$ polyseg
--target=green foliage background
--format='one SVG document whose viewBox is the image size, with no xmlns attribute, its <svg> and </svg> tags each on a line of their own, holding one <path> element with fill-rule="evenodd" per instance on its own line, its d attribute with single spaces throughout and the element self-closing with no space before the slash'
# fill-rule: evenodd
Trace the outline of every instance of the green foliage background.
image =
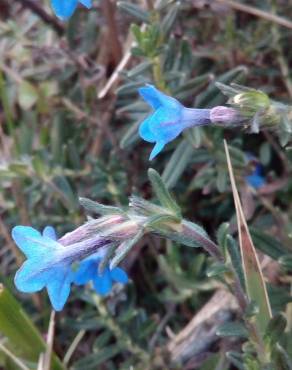
<svg viewBox="0 0 292 370">
<path fill-rule="evenodd" d="M 52 14 L 47 1 L 37 1 L 37 10 L 31 8 L 28 1 L 3 1 L 0 6 L 0 278 L 5 286 L 5 295 L 13 294 L 28 314 L 22 322 L 33 321 L 41 334 L 46 333 L 51 309 L 46 294 L 22 295 L 15 291 L 12 278 L 22 258 L 10 238 L 10 229 L 16 224 L 31 225 L 39 229 L 49 224 L 55 226 L 60 236 L 85 221 L 85 215 L 78 202 L 78 197 L 87 197 L 106 204 L 126 205 L 130 194 L 138 194 L 149 200 L 153 197 L 147 176 L 150 145 L 139 138 L 137 129 L 139 124 L 149 113 L 149 108 L 137 94 L 137 87 L 150 83 L 174 96 L 187 106 L 205 108 L 225 104 L 226 98 L 215 85 L 217 81 L 226 84 L 237 83 L 265 91 L 271 98 L 291 105 L 292 85 L 289 64 L 292 60 L 291 48 L 292 30 L 275 22 L 235 10 L 223 1 L 146 1 L 120 2 L 95 0 L 92 11 L 80 7 L 68 23 L 59 23 Z M 123 264 L 132 280 L 125 288 L 117 287 L 114 294 L 104 300 L 96 296 L 90 288 L 74 288 L 69 301 L 63 312 L 57 315 L 54 350 L 60 359 L 68 358 L 68 348 L 74 349 L 67 365 L 73 369 L 235 369 L 257 369 L 253 363 L 242 365 L 241 356 L 245 333 L 236 324 L 208 337 L 205 328 L 197 338 L 199 350 L 176 358 L 167 351 L 171 342 L 211 300 L 213 293 L 223 287 L 223 275 L 202 250 L 182 247 L 174 243 L 150 236 L 143 239 L 131 252 Z M 283 357 L 290 357 L 292 339 L 291 330 L 292 318 L 290 290 L 292 265 L 291 180 L 291 147 L 282 148 L 277 137 L 265 130 L 253 135 L 237 129 L 191 128 L 168 146 L 151 165 L 159 172 L 181 207 L 184 217 L 202 224 L 215 241 L 221 223 L 229 222 L 231 233 L 236 234 L 235 213 L 229 182 L 222 138 L 227 138 L 238 185 L 253 239 L 263 265 L 273 312 L 286 314 L 287 324 L 284 334 L 280 332 Z M 30 368 L 36 368 L 41 344 L 36 349 L 35 356 L 28 356 L 23 345 L 26 337 L 15 336 L 24 324 L 16 321 L 12 328 L 3 328 L 4 318 L 0 315 L 4 345 Z M 244 177 L 253 170 L 247 163 L 246 151 L 258 157 L 263 165 L 268 185 L 257 193 L 247 186 Z M 292 12 L 290 2 L 253 0 L 245 3 L 271 15 L 275 13 L 288 19 Z M 15 369 L 16 362 L 3 352 L 0 360 L 5 369 Z M 241 321 L 235 309 L 226 312 L 226 322 Z M 117 67 L 119 71 L 109 89 L 105 89 Z M 0 306 L 5 307 L 8 298 L 0 294 Z M 283 369 L 289 368 L 291 360 L 284 361 Z M 45 23 L 42 11 L 49 15 Z M 125 62 L 122 68 L 118 68 L 121 60 Z M 31 341 L 43 341 L 32 336 Z"/>
</svg>

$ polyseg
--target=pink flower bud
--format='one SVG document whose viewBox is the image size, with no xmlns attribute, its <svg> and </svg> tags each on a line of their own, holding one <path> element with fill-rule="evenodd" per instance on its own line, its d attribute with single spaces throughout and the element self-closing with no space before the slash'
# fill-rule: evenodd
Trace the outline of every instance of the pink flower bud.
<svg viewBox="0 0 292 370">
<path fill-rule="evenodd" d="M 235 109 L 223 106 L 217 106 L 213 108 L 212 107 L 210 114 L 210 118 L 213 124 L 214 123 L 220 123 L 225 124 L 236 123 L 239 119 L 239 115 L 237 111 Z"/>
</svg>

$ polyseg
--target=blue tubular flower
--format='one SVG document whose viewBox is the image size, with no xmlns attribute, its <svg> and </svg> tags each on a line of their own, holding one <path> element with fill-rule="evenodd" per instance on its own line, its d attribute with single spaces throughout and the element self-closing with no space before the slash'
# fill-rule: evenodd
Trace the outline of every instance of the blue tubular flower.
<svg viewBox="0 0 292 370">
<path fill-rule="evenodd" d="M 266 184 L 266 180 L 264 176 L 263 175 L 263 167 L 261 163 L 259 161 L 254 155 L 250 153 L 246 153 L 246 157 L 249 163 L 253 164 L 254 168 L 251 174 L 246 176 L 245 177 L 246 182 L 252 187 L 256 189 L 260 188 Z"/>
<path fill-rule="evenodd" d="M 253 172 L 249 175 L 245 177 L 246 180 L 248 184 L 256 189 L 258 189 L 265 185 L 266 183 L 265 177 L 262 175 L 263 169 L 262 165 L 259 163 L 258 163 L 255 168 Z"/>
<path fill-rule="evenodd" d="M 139 133 L 142 139 L 155 144 L 150 156 L 151 161 L 164 147 L 167 143 L 173 140 L 185 129 L 195 126 L 205 125 L 211 123 L 210 116 L 210 109 L 198 109 L 186 108 L 175 99 L 164 94 L 151 85 L 148 85 L 139 89 L 139 92 L 146 102 L 150 104 L 154 111 L 152 115 L 144 120 L 139 127 Z"/>
<path fill-rule="evenodd" d="M 94 256 L 98 253 L 99 261 L 94 260 L 97 267 L 100 260 L 104 255 L 106 248 L 119 239 L 121 243 L 134 237 L 140 229 L 140 225 L 134 221 L 129 221 L 128 217 L 120 215 L 114 214 L 109 216 L 105 216 L 95 220 L 91 220 L 57 240 L 55 232 L 52 227 L 46 227 L 42 234 L 33 228 L 26 226 L 17 226 L 12 229 L 12 237 L 20 249 L 25 255 L 27 259 L 16 273 L 14 281 L 16 286 L 20 291 L 30 293 L 37 292 L 44 288 L 47 288 L 50 300 L 55 310 L 58 311 L 62 309 L 69 295 L 71 285 L 74 281 L 76 274 L 72 269 L 72 265 L 82 260 L 80 267 L 84 262 L 84 268 L 88 265 L 88 256 Z M 127 276 L 124 271 L 118 268 L 111 270 L 107 268 L 102 276 L 96 275 L 94 283 L 97 290 L 104 294 L 111 288 L 112 281 L 127 282 Z M 98 284 L 98 280 L 103 280 L 99 283 Z"/>
<path fill-rule="evenodd" d="M 95 254 L 83 260 L 80 264 L 78 269 L 75 274 L 74 281 L 75 285 L 84 285 L 92 280 L 94 288 L 99 295 L 105 295 L 109 293 L 111 289 L 114 282 L 118 282 L 124 284 L 128 282 L 128 277 L 126 273 L 123 269 L 117 267 L 110 270 L 108 266 L 104 269 L 103 274 L 99 274 L 98 268 L 100 263 L 102 259 L 102 253 L 95 253 Z"/>
<path fill-rule="evenodd" d="M 89 9 L 92 5 L 91 0 L 51 0 L 51 5 L 53 10 L 58 17 L 63 20 L 67 19 L 72 16 L 78 4 L 79 3 L 80 3 Z"/>
<path fill-rule="evenodd" d="M 49 298 L 54 309 L 58 311 L 62 310 L 70 292 L 70 287 L 73 280 L 73 273 L 70 261 L 65 262 L 61 256 L 61 252 L 66 249 L 56 241 L 56 235 L 53 227 L 46 227 L 42 234 L 31 227 L 25 226 L 15 226 L 12 231 L 12 238 L 27 258 L 20 269 L 16 273 L 14 281 L 17 289 L 23 292 L 30 293 L 37 292 L 46 287 L 48 291 Z"/>
</svg>

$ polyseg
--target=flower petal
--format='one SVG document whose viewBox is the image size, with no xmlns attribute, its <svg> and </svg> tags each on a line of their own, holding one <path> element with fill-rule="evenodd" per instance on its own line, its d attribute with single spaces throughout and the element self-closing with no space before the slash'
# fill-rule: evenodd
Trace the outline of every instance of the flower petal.
<svg viewBox="0 0 292 370">
<path fill-rule="evenodd" d="M 54 278 L 50 280 L 47 286 L 48 294 L 52 305 L 54 310 L 58 311 L 62 310 L 69 296 L 70 292 L 71 285 L 73 277 L 73 273 L 70 266 L 59 266 L 54 269 Z"/>
<path fill-rule="evenodd" d="M 92 7 L 92 1 L 90 0 L 79 0 L 80 3 L 89 9 Z"/>
<path fill-rule="evenodd" d="M 105 269 L 105 270 L 102 276 L 101 276 L 97 274 L 96 275 L 95 279 L 93 281 L 93 285 L 97 293 L 101 295 L 105 295 L 109 293 L 112 287 L 112 283 L 110 275 L 109 269 Z"/>
<path fill-rule="evenodd" d="M 157 141 L 163 141 L 167 143 L 171 141 L 177 137 L 185 128 L 183 123 L 181 120 L 181 110 L 175 110 L 160 108 L 154 113 L 150 123 L 149 124 L 149 129 L 156 138 Z"/>
<path fill-rule="evenodd" d="M 142 139 L 148 142 L 154 142 L 156 141 L 156 137 L 155 136 L 151 130 L 151 124 L 153 116 L 152 114 L 151 116 L 147 118 L 140 124 L 139 129 L 139 134 Z"/>
<path fill-rule="evenodd" d="M 89 258 L 86 259 L 80 262 L 78 269 L 74 274 L 74 283 L 77 285 L 83 285 L 87 283 L 91 280 L 94 280 L 97 273 L 98 266 L 98 262 L 93 259 Z"/>
<path fill-rule="evenodd" d="M 139 133 L 142 139 L 149 142 L 162 141 L 167 143 L 177 137 L 183 130 L 185 128 L 181 119 L 181 110 L 168 109 L 161 107 L 155 111 L 152 115 L 142 122 L 139 128 Z"/>
<path fill-rule="evenodd" d="M 43 231 L 42 234 L 43 236 L 51 239 L 56 241 L 57 240 L 57 236 L 55 230 L 52 226 L 46 226 Z"/>
<path fill-rule="evenodd" d="M 258 189 L 266 184 L 265 178 L 262 176 L 256 174 L 252 174 L 245 177 L 246 180 L 248 184 L 256 189 Z"/>
<path fill-rule="evenodd" d="M 113 280 L 120 283 L 124 284 L 128 282 L 128 276 L 126 272 L 122 269 L 118 267 L 116 267 L 110 271 L 110 275 L 112 279 Z"/>
<path fill-rule="evenodd" d="M 19 248 L 28 258 L 33 258 L 39 255 L 39 253 L 43 252 L 46 248 L 51 246 L 56 247 L 60 245 L 49 238 L 41 236 L 40 232 L 31 227 L 27 226 L 22 226 L 18 225 L 20 226 L 15 226 L 12 230 L 12 237 Z"/>
<path fill-rule="evenodd" d="M 165 142 L 159 141 L 161 142 L 157 142 L 154 147 L 150 155 L 149 160 L 152 160 L 153 159 L 161 152 L 165 145 Z"/>
<path fill-rule="evenodd" d="M 39 261 L 29 259 L 29 260 L 25 261 L 22 266 L 16 273 L 14 280 L 15 285 L 19 291 L 27 293 L 31 293 L 39 291 L 45 287 L 49 281 L 53 278 L 53 274 L 54 274 L 52 269 L 39 270 L 38 265 L 39 265 Z"/>
<path fill-rule="evenodd" d="M 175 99 L 167 95 L 166 95 L 157 89 L 152 85 L 148 85 L 138 89 L 139 93 L 142 97 L 153 109 L 157 109 L 162 106 L 164 106 L 170 108 L 175 108 L 177 109 L 182 107 L 182 105 Z"/>
<path fill-rule="evenodd" d="M 63 20 L 69 18 L 74 12 L 77 6 L 78 0 L 51 0 L 51 5 L 53 10 L 58 17 Z"/>
</svg>

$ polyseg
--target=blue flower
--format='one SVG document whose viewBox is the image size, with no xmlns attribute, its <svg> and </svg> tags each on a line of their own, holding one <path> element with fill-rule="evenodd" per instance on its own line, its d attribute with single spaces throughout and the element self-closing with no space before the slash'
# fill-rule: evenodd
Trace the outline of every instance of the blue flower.
<svg viewBox="0 0 292 370">
<path fill-rule="evenodd" d="M 249 185 L 256 189 L 258 189 L 265 185 L 266 184 L 266 180 L 264 176 L 262 176 L 262 170 L 263 168 L 261 164 L 257 164 L 253 172 L 249 175 L 245 177 L 246 180 Z"/>
<path fill-rule="evenodd" d="M 150 156 L 151 161 L 164 147 L 167 143 L 175 139 L 184 129 L 196 126 L 211 124 L 210 115 L 210 109 L 198 109 L 186 108 L 175 99 L 164 94 L 151 85 L 148 85 L 139 89 L 140 94 L 149 105 L 153 108 L 154 112 L 142 122 L 139 128 L 139 133 L 142 139 L 155 144 Z"/>
<path fill-rule="evenodd" d="M 256 189 L 260 188 L 266 184 L 266 180 L 264 176 L 263 175 L 263 167 L 262 165 L 257 158 L 250 153 L 247 153 L 246 156 L 248 161 L 253 164 L 255 166 L 252 173 L 249 175 L 245 176 L 245 179 L 248 184 L 252 187 Z"/>
<path fill-rule="evenodd" d="M 114 282 L 118 282 L 124 284 L 128 282 L 128 277 L 126 273 L 123 269 L 116 267 L 111 270 L 107 265 L 101 275 L 98 270 L 99 269 L 99 265 L 102 259 L 102 254 L 99 252 L 81 261 L 78 269 L 75 274 L 74 283 L 77 285 L 84 285 L 90 281 L 92 281 L 94 288 L 99 295 L 105 295 L 109 293 L 111 289 Z"/>
<path fill-rule="evenodd" d="M 25 255 L 27 259 L 16 273 L 14 281 L 17 289 L 23 292 L 30 293 L 37 292 L 46 287 L 48 292 L 49 298 L 53 307 L 57 311 L 62 310 L 68 298 L 74 274 L 71 268 L 70 258 L 64 258 L 64 251 L 67 249 L 56 241 L 56 235 L 54 229 L 49 226 L 45 228 L 42 234 L 33 228 L 26 226 L 15 226 L 12 231 L 12 237 L 17 245 Z"/>
<path fill-rule="evenodd" d="M 83 5 L 89 9 L 90 7 L 91 9 L 92 4 L 91 0 L 51 0 L 51 4 L 52 8 L 55 13 L 60 19 L 64 20 L 72 16 L 78 4 L 79 3 Z"/>
</svg>

